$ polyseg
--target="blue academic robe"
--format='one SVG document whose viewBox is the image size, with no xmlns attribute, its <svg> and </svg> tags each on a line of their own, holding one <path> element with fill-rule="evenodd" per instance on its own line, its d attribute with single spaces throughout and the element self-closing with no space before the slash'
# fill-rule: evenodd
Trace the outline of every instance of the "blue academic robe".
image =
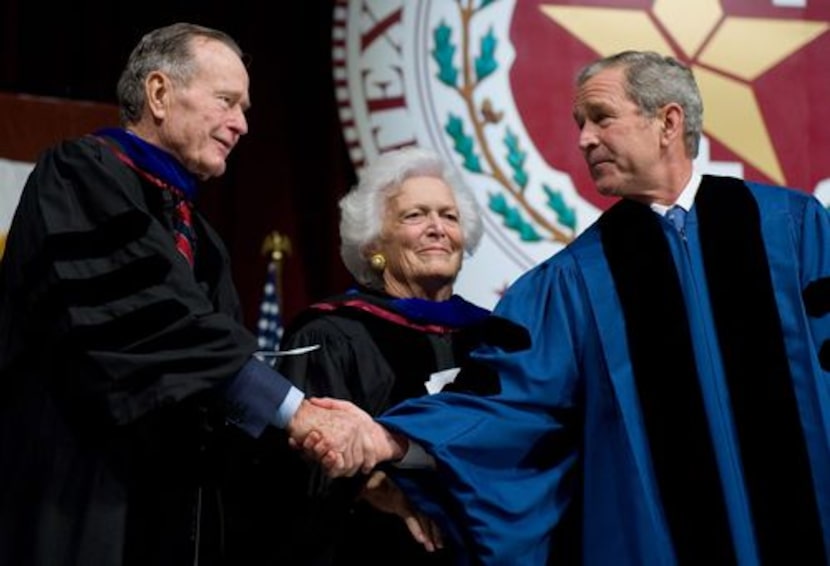
<svg viewBox="0 0 830 566">
<path fill-rule="evenodd" d="M 533 345 L 518 352 L 484 345 L 473 356 L 498 371 L 501 393 L 484 397 L 446 393 L 405 401 L 378 420 L 420 443 L 437 459 L 437 484 L 448 491 L 457 505 L 442 506 L 446 528 L 462 540 L 474 563 L 539 565 L 566 562 L 603 565 L 731 564 L 791 563 L 788 557 L 800 556 L 803 564 L 827 563 L 830 535 L 830 216 L 818 201 L 805 193 L 705 175 L 682 235 L 643 204 L 619 201 L 569 246 L 520 277 L 493 311 L 528 328 Z M 429 509 L 429 497 L 402 478 L 412 497 Z"/>
</svg>

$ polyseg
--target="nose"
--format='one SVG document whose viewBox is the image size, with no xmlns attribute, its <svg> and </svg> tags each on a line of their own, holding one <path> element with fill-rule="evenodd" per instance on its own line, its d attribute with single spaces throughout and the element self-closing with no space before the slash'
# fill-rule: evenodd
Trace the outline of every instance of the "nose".
<svg viewBox="0 0 830 566">
<path fill-rule="evenodd" d="M 578 140 L 579 148 L 582 152 L 585 152 L 598 144 L 598 140 L 596 132 L 596 125 L 589 121 L 587 121 L 581 126 Z"/>
<path fill-rule="evenodd" d="M 446 227 L 442 218 L 438 212 L 433 211 L 428 214 L 428 228 L 430 232 L 435 234 L 442 235 L 446 233 Z"/>
<path fill-rule="evenodd" d="M 233 131 L 237 133 L 238 137 L 247 134 L 248 130 L 248 124 L 247 119 L 244 112 L 241 107 L 237 106 L 235 110 L 234 114 L 230 122 L 230 126 Z"/>
</svg>

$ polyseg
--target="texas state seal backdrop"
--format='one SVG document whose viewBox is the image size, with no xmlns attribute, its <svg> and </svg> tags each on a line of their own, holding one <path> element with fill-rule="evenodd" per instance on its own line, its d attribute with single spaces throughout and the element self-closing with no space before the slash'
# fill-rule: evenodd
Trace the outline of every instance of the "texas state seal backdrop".
<svg viewBox="0 0 830 566">
<path fill-rule="evenodd" d="M 613 0 L 574 1 L 507 0 L 337 0 L 334 17 L 334 70 L 343 132 L 358 170 L 384 150 L 414 144 L 430 146 L 456 164 L 477 196 L 485 215 L 485 237 L 475 257 L 467 258 L 455 291 L 482 305 L 493 306 L 501 291 L 521 273 L 562 248 L 597 217 L 612 201 L 596 194 L 577 146 L 577 130 L 572 117 L 573 84 L 578 69 L 591 60 L 626 49 L 649 49 L 676 57 L 693 67 L 704 101 L 704 137 L 696 167 L 702 172 L 733 175 L 793 187 L 816 195 L 826 206 L 830 199 L 830 4 L 825 0 Z"/>
</svg>

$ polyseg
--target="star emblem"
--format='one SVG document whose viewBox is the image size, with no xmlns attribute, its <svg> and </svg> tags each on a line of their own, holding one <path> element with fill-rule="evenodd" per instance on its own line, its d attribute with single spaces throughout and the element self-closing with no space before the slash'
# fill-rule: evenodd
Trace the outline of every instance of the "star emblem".
<svg viewBox="0 0 830 566">
<path fill-rule="evenodd" d="M 539 7 L 543 13 L 602 57 L 627 49 L 651 50 L 674 57 L 690 65 L 696 77 L 704 104 L 704 132 L 717 140 L 741 158 L 779 184 L 786 182 L 753 87 L 754 81 L 827 31 L 830 26 L 827 22 L 768 18 L 735 17 L 724 13 L 720 0 L 655 0 L 650 10 L 575 6 L 550 3 Z"/>
</svg>

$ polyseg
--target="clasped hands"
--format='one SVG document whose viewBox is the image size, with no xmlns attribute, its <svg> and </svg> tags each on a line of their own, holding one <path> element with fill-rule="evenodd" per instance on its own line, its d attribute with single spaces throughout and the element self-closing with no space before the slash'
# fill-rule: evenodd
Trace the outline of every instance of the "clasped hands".
<svg viewBox="0 0 830 566">
<path fill-rule="evenodd" d="M 330 477 L 351 476 L 359 472 L 367 474 L 380 462 L 398 459 L 404 456 L 406 441 L 395 437 L 364 411 L 348 401 L 328 398 L 305 399 L 287 427 L 291 446 L 301 450 L 308 457 L 320 463 Z"/>
<path fill-rule="evenodd" d="M 412 507 L 404 495 L 385 473 L 374 469 L 376 465 L 384 461 L 401 459 L 408 446 L 408 441 L 403 437 L 392 434 L 361 409 L 348 401 L 326 398 L 313 398 L 304 400 L 287 429 L 291 446 L 302 451 L 306 456 L 320 463 L 330 477 L 351 476 L 359 472 L 370 475 L 359 497 L 381 511 L 394 514 L 401 518 L 414 538 L 429 552 L 444 547 L 440 531 L 430 519 Z"/>
</svg>

